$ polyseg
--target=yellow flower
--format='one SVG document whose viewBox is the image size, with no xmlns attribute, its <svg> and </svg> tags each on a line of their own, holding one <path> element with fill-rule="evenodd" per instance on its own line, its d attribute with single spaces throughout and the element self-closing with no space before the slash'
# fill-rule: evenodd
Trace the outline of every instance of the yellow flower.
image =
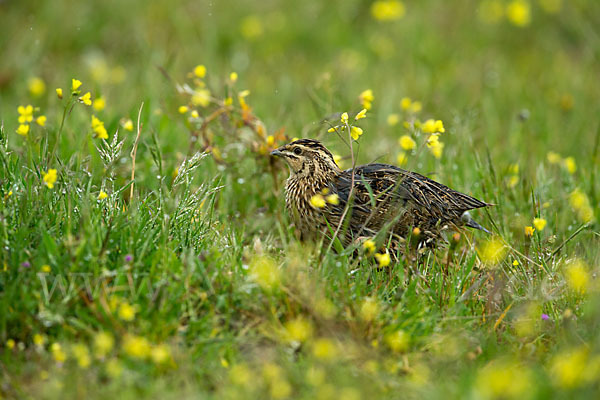
<svg viewBox="0 0 600 400">
<path fill-rule="evenodd" d="M 490 24 L 494 24 L 499 22 L 502 18 L 504 14 L 504 9 L 502 1 L 498 0 L 485 0 L 480 3 L 478 11 L 478 15 L 482 22 Z"/>
<path fill-rule="evenodd" d="M 507 186 L 510 188 L 514 188 L 519 182 L 519 176 L 515 175 L 512 175 L 511 177 L 510 175 Z"/>
<path fill-rule="evenodd" d="M 254 15 L 249 15 L 242 20 L 240 24 L 240 32 L 244 38 L 249 40 L 253 40 L 259 37 L 263 34 L 263 25 L 261 21 L 258 16 Z"/>
<path fill-rule="evenodd" d="M 89 367 L 91 363 L 91 359 L 89 353 L 89 351 L 86 345 L 81 343 L 77 343 L 72 348 L 72 352 L 76 359 L 79 366 L 83 369 L 85 369 Z"/>
<path fill-rule="evenodd" d="M 72 91 L 74 92 L 79 89 L 79 88 L 82 84 L 82 82 L 76 79 L 72 79 Z M 62 91 L 61 89 L 61 93 L 62 95 Z"/>
<path fill-rule="evenodd" d="M 42 272 L 46 273 L 50 273 L 51 271 L 51 267 L 49 265 L 45 264 L 43 265 L 42 265 L 40 269 L 41 269 Z"/>
<path fill-rule="evenodd" d="M 363 108 L 360 112 L 356 114 L 355 119 L 355 120 L 359 120 L 364 118 L 366 117 L 367 109 L 365 108 Z"/>
<path fill-rule="evenodd" d="M 512 264 L 514 266 L 518 266 L 519 265 L 519 261 L 518 260 L 514 260 Z"/>
<path fill-rule="evenodd" d="M 580 220 L 585 223 L 592 221 L 594 218 L 594 211 L 590 205 L 589 200 L 585 193 L 581 192 L 578 188 L 569 194 L 569 202 L 572 207 L 577 213 Z"/>
<path fill-rule="evenodd" d="M 238 79 L 238 74 L 235 72 L 231 72 L 229 78 L 232 83 L 235 83 Z"/>
<path fill-rule="evenodd" d="M 46 123 L 47 119 L 46 116 L 42 115 L 41 115 L 36 118 L 36 123 L 40 126 L 44 127 Z"/>
<path fill-rule="evenodd" d="M 99 199 L 97 200 L 103 200 L 108 197 L 108 194 L 106 192 L 102 191 L 100 191 L 100 192 L 97 198 Z"/>
<path fill-rule="evenodd" d="M 42 173 L 43 175 L 43 180 L 47 187 L 51 189 L 53 188 L 55 183 L 57 179 L 57 170 L 55 169 L 49 169 L 46 173 Z"/>
<path fill-rule="evenodd" d="M 330 133 L 336 132 L 337 131 L 339 126 L 337 126 L 329 128 L 327 132 Z"/>
<path fill-rule="evenodd" d="M 150 354 L 151 350 L 150 345 L 146 338 L 138 336 L 132 335 L 128 335 L 124 338 L 122 347 L 126 354 L 134 358 L 143 359 L 147 358 Z"/>
<path fill-rule="evenodd" d="M 348 113 L 346 112 L 344 112 L 341 114 L 340 121 L 344 124 L 348 123 Z"/>
<path fill-rule="evenodd" d="M 365 89 L 359 96 L 359 100 L 364 109 L 368 109 L 367 110 L 371 109 L 374 98 L 373 91 L 370 89 Z"/>
<path fill-rule="evenodd" d="M 93 100 L 93 108 L 97 111 L 102 111 L 105 107 L 105 100 L 103 97 L 99 97 Z"/>
<path fill-rule="evenodd" d="M 525 226 L 524 229 L 525 236 L 530 237 L 532 236 L 535 230 L 535 228 L 531 226 Z"/>
<path fill-rule="evenodd" d="M 32 121 L 33 119 L 33 107 L 32 105 L 28 105 L 26 106 L 18 106 L 17 110 L 19 114 L 18 121 L 20 124 L 24 124 Z"/>
<path fill-rule="evenodd" d="M 122 302 L 120 306 L 118 312 L 118 314 L 119 318 L 125 321 L 131 321 L 135 319 L 136 309 L 135 305 L 133 305 L 133 306 L 126 302 Z"/>
<path fill-rule="evenodd" d="M 398 124 L 400 120 L 399 115 L 394 113 L 393 114 L 389 114 L 387 118 L 387 124 L 390 126 L 394 126 Z"/>
<path fill-rule="evenodd" d="M 202 107 L 206 107 L 210 104 L 211 98 L 210 99 L 211 93 L 208 89 L 198 89 L 200 90 L 196 90 L 192 96 L 191 100 L 194 105 L 199 105 Z"/>
<path fill-rule="evenodd" d="M 254 383 L 253 374 L 251 370 L 244 364 L 236 364 L 231 367 L 229 374 L 229 378 L 233 384 L 241 386 L 250 387 Z"/>
<path fill-rule="evenodd" d="M 542 231 L 545 227 L 547 223 L 546 219 L 540 218 L 535 218 L 533 222 L 534 227 L 539 231 Z"/>
<path fill-rule="evenodd" d="M 410 109 L 411 107 L 412 102 L 410 98 L 409 97 L 405 97 L 401 99 L 400 104 L 401 109 L 406 110 Z"/>
<path fill-rule="evenodd" d="M 192 110 L 190 114 L 192 118 L 196 119 L 199 118 L 199 114 L 197 110 Z"/>
<path fill-rule="evenodd" d="M 304 342 L 309 339 L 312 335 L 313 328 L 311 322 L 303 317 L 301 316 L 297 318 L 290 321 L 286 322 L 285 326 L 286 336 L 289 341 Z"/>
<path fill-rule="evenodd" d="M 412 104 L 410 112 L 417 113 L 421 111 L 422 109 L 422 103 L 419 101 L 414 101 Z"/>
<path fill-rule="evenodd" d="M 133 131 L 134 129 L 134 125 L 131 119 L 127 119 L 124 123 L 123 126 L 125 130 L 129 131 Z"/>
<path fill-rule="evenodd" d="M 168 363 L 172 358 L 170 349 L 166 344 L 161 344 L 152 348 L 150 355 L 153 362 L 158 365 Z"/>
<path fill-rule="evenodd" d="M 328 204 L 329 203 L 333 205 L 338 205 L 339 203 L 339 196 L 336 194 L 333 194 L 326 196 L 326 200 Z"/>
<path fill-rule="evenodd" d="M 83 95 L 84 96 L 79 97 L 79 100 L 84 104 L 87 106 L 91 106 L 92 105 L 91 94 L 92 93 L 88 92 Z"/>
<path fill-rule="evenodd" d="M 94 343 L 93 343 L 95 355 L 98 358 L 103 358 L 109 353 L 110 353 L 113 348 L 114 344 L 114 338 L 110 333 L 106 332 L 98 332 L 94 337 Z"/>
<path fill-rule="evenodd" d="M 28 132 L 29 132 L 30 126 L 26 124 L 20 124 L 16 131 L 19 135 L 26 136 L 27 136 Z"/>
<path fill-rule="evenodd" d="M 108 136 L 107 131 L 104 126 L 104 123 L 99 119 L 96 116 L 92 115 L 91 124 L 92 129 L 95 134 L 96 137 L 100 139 L 108 139 Z"/>
<path fill-rule="evenodd" d="M 574 174 L 577 168 L 575 160 L 573 157 L 568 157 L 563 160 L 564 164 L 565 167 L 570 174 Z"/>
<path fill-rule="evenodd" d="M 46 86 L 44 82 L 41 78 L 37 77 L 31 77 L 28 82 L 28 86 L 30 94 L 34 97 L 39 97 L 44 94 L 46 90 Z"/>
<path fill-rule="evenodd" d="M 46 342 L 46 337 L 43 335 L 39 334 L 35 334 L 33 337 L 33 343 L 38 347 L 43 347 Z"/>
<path fill-rule="evenodd" d="M 385 252 L 387 253 L 379 254 L 381 253 L 376 253 L 375 256 L 376 260 L 377 260 L 380 267 L 385 267 L 389 265 L 391 261 L 391 259 L 389 253 Z"/>
<path fill-rule="evenodd" d="M 259 284 L 264 289 L 272 289 L 279 285 L 280 281 L 280 272 L 273 260 L 271 258 L 264 256 L 260 256 L 252 259 L 249 266 L 250 278 Z"/>
<path fill-rule="evenodd" d="M 560 155 L 558 153 L 551 151 L 550 150 L 547 154 L 547 160 L 552 164 L 557 164 L 561 163 L 562 159 Z"/>
<path fill-rule="evenodd" d="M 108 360 L 105 366 L 105 371 L 108 376 L 114 379 L 118 378 L 122 373 L 123 368 L 119 360 L 114 358 L 109 360 Z"/>
<path fill-rule="evenodd" d="M 10 350 L 12 350 L 15 346 L 16 344 L 14 340 L 12 339 L 8 339 L 6 342 L 6 347 Z"/>
<path fill-rule="evenodd" d="M 363 248 L 368 252 L 366 253 L 371 254 L 375 252 L 376 248 L 375 242 L 373 240 L 369 239 L 368 239 L 367 240 L 363 242 Z"/>
<path fill-rule="evenodd" d="M 495 361 L 490 363 L 478 372 L 475 385 L 479 396 L 474 396 L 489 399 L 523 399 L 530 389 L 533 383 L 533 377 L 530 371 L 515 362 L 503 361 Z"/>
<path fill-rule="evenodd" d="M 67 355 L 66 354 L 59 343 L 53 343 L 50 347 L 51 352 L 53 357 L 55 361 L 59 363 L 63 363 L 67 359 Z"/>
<path fill-rule="evenodd" d="M 194 68 L 193 72 L 196 77 L 200 78 L 204 78 L 206 74 L 207 70 L 205 66 L 203 65 L 198 65 Z"/>
<path fill-rule="evenodd" d="M 408 158 L 406 154 L 407 153 L 401 152 L 397 154 L 397 163 L 399 166 L 403 166 L 408 162 Z"/>
<path fill-rule="evenodd" d="M 231 97 L 227 97 L 224 101 L 224 105 L 227 106 L 231 106 L 233 103 L 233 98 Z"/>
<path fill-rule="evenodd" d="M 438 120 L 428 119 L 422 126 L 422 128 L 423 132 L 432 134 L 435 133 L 444 133 L 445 129 L 442 121 Z"/>
<path fill-rule="evenodd" d="M 588 365 L 588 359 L 589 355 L 588 350 L 583 346 L 576 349 L 565 351 L 555 356 L 551 362 L 550 369 L 551 375 L 554 377 L 553 382 L 564 388 L 574 388 L 580 386 L 585 382 L 586 374 L 586 369 Z"/>
<path fill-rule="evenodd" d="M 316 358 L 327 361 L 330 361 L 334 359 L 338 356 L 338 349 L 336 345 L 332 340 L 325 338 L 319 338 L 314 341 L 313 346 L 313 354 Z"/>
<path fill-rule="evenodd" d="M 479 256 L 484 263 L 490 265 L 497 264 L 502 261 L 507 256 L 508 250 L 501 240 L 497 238 L 493 238 L 483 243 L 478 249 Z"/>
<path fill-rule="evenodd" d="M 408 334 L 402 330 L 398 330 L 398 331 L 385 335 L 385 343 L 389 346 L 392 351 L 397 352 L 403 352 L 407 350 L 409 344 L 410 338 Z"/>
<path fill-rule="evenodd" d="M 530 4 L 523 0 L 515 0 L 510 2 L 507 6 L 506 10 L 506 14 L 509 21 L 513 24 L 520 27 L 524 27 L 530 24 L 531 19 L 530 10 Z"/>
<path fill-rule="evenodd" d="M 360 316 L 364 321 L 369 322 L 376 318 L 379 312 L 379 305 L 376 299 L 371 297 L 367 297 L 363 302 L 360 309 Z"/>
<path fill-rule="evenodd" d="M 184 105 L 180 106 L 179 105 L 178 111 L 180 114 L 184 114 L 187 113 L 188 109 L 188 107 Z"/>
<path fill-rule="evenodd" d="M 444 146 L 445 146 L 444 143 L 440 142 L 437 135 L 435 134 L 431 135 L 429 139 L 428 138 L 427 146 L 429 150 L 436 159 L 440 159 L 442 155 Z"/>
<path fill-rule="evenodd" d="M 576 259 L 567 265 L 565 271 L 565 275 L 569 288 L 575 292 L 581 294 L 585 294 L 588 289 L 590 281 L 590 277 L 587 266 L 582 260 Z"/>
<path fill-rule="evenodd" d="M 401 1 L 393 0 L 379 0 L 381 1 L 376 1 L 372 4 L 370 9 L 372 17 L 380 21 L 392 21 L 400 19 L 404 16 L 406 11 L 404 5 Z"/>
<path fill-rule="evenodd" d="M 363 130 L 360 127 L 352 126 L 350 132 L 351 136 L 354 140 L 358 140 L 359 137 L 363 134 Z"/>
<path fill-rule="evenodd" d="M 314 208 L 321 208 L 325 207 L 326 203 L 325 199 L 324 198 L 321 194 L 316 194 L 312 196 L 310 200 L 310 205 Z"/>
<path fill-rule="evenodd" d="M 413 150 L 416 146 L 416 142 L 408 135 L 404 135 L 399 139 L 399 143 L 403 150 L 410 151 L 408 150 Z"/>
<path fill-rule="evenodd" d="M 62 88 L 56 88 L 56 93 L 58 98 L 61 99 L 63 98 L 63 92 Z"/>
</svg>

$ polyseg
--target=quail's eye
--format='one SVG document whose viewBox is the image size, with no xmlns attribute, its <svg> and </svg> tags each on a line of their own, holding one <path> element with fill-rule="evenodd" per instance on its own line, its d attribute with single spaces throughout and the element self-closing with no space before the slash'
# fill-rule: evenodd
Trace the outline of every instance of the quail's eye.
<svg viewBox="0 0 600 400">
<path fill-rule="evenodd" d="M 294 151 L 293 149 L 294 154 L 299 155 L 302 153 L 302 149 L 298 147 L 296 147 L 295 149 L 294 147 Z"/>
</svg>

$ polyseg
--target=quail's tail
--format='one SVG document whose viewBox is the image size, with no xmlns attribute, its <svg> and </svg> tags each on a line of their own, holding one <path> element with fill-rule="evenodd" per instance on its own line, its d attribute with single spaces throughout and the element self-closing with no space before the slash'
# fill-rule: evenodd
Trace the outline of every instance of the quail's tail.
<svg viewBox="0 0 600 400">
<path fill-rule="evenodd" d="M 474 228 L 483 231 L 488 234 L 492 233 L 478 223 L 472 218 L 468 212 L 464 212 L 461 218 L 465 225 L 466 226 Z"/>
</svg>

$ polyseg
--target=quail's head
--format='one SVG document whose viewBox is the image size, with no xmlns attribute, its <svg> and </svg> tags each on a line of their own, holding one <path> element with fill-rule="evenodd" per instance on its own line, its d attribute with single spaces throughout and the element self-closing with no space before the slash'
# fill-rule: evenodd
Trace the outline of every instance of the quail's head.
<svg viewBox="0 0 600 400">
<path fill-rule="evenodd" d="M 335 162 L 333 156 L 330 151 L 323 146 L 319 141 L 308 139 L 300 139 L 281 147 L 271 152 L 271 155 L 281 157 L 289 166 L 291 174 L 303 176 L 329 170 L 339 171 L 339 168 Z"/>
</svg>

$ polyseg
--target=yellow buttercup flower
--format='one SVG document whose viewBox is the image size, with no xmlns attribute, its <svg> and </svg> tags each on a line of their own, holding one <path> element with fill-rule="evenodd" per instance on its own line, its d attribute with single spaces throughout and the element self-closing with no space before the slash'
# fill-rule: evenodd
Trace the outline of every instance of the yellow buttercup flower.
<svg viewBox="0 0 600 400">
<path fill-rule="evenodd" d="M 93 104 L 93 108 L 97 111 L 102 111 L 105 107 L 106 103 L 104 98 L 103 97 L 99 97 L 95 99 L 94 100 L 92 104 Z"/>
<path fill-rule="evenodd" d="M 546 219 L 540 218 L 535 218 L 533 222 L 534 227 L 539 231 L 542 231 L 545 227 L 547 223 Z"/>
<path fill-rule="evenodd" d="M 444 133 L 445 129 L 442 121 L 438 120 L 428 119 L 422 126 L 422 130 L 423 132 L 432 134 L 435 133 Z"/>
<path fill-rule="evenodd" d="M 101 191 L 100 192 L 97 198 L 99 199 L 97 200 L 103 200 L 107 198 L 108 196 L 107 192 Z"/>
<path fill-rule="evenodd" d="M 46 91 L 46 87 L 45 83 L 41 78 L 37 77 L 33 77 L 28 80 L 28 86 L 30 94 L 34 97 L 38 97 L 42 96 L 45 92 Z"/>
<path fill-rule="evenodd" d="M 382 0 L 373 2 L 370 10 L 373 18 L 380 21 L 392 21 L 397 20 L 401 18 L 405 15 L 406 11 L 404 4 L 400 1 L 394 0 Z"/>
<path fill-rule="evenodd" d="M 399 330 L 392 333 L 387 334 L 384 339 L 386 343 L 392 351 L 397 352 L 403 352 L 407 350 L 409 345 L 410 339 L 409 335 L 403 330 Z"/>
<path fill-rule="evenodd" d="M 575 292 L 581 294 L 585 294 L 588 290 L 591 280 L 587 265 L 583 261 L 576 259 L 568 264 L 565 269 L 565 275 L 567 283 L 569 288 Z"/>
<path fill-rule="evenodd" d="M 235 72 L 231 72 L 229 78 L 232 83 L 235 83 L 238 79 L 238 74 Z"/>
<path fill-rule="evenodd" d="M 133 305 L 133 306 L 126 302 L 122 302 L 119 307 L 118 314 L 119 318 L 125 321 L 134 321 L 137 310 L 135 305 Z"/>
<path fill-rule="evenodd" d="M 43 115 L 41 115 L 36 118 L 36 123 L 40 126 L 44 127 L 46 123 L 47 119 L 47 117 Z"/>
<path fill-rule="evenodd" d="M 46 173 L 42 173 L 43 175 L 43 182 L 46 184 L 48 188 L 52 189 L 57 180 L 57 170 L 55 169 L 49 169 Z"/>
<path fill-rule="evenodd" d="M 387 253 L 379 254 L 381 253 L 376 253 L 375 256 L 376 260 L 377 260 L 380 267 L 385 267 L 389 265 L 391 261 L 391 259 L 389 253 L 385 252 Z"/>
<path fill-rule="evenodd" d="M 376 249 L 376 245 L 374 241 L 370 239 L 367 239 L 367 240 L 363 242 L 363 248 L 370 254 L 374 253 Z"/>
<path fill-rule="evenodd" d="M 199 78 L 204 78 L 206 74 L 207 70 L 205 66 L 203 65 L 197 65 L 194 69 L 194 75 Z"/>
<path fill-rule="evenodd" d="M 18 106 L 17 110 L 19 114 L 18 121 L 21 124 L 30 123 L 33 119 L 33 107 L 32 105 L 29 105 L 25 106 Z"/>
<path fill-rule="evenodd" d="M 313 329 L 312 325 L 310 321 L 301 316 L 299 317 L 287 322 L 285 325 L 285 333 L 288 340 L 298 342 L 304 342 L 309 339 L 312 335 Z"/>
<path fill-rule="evenodd" d="M 128 131 L 133 131 L 134 129 L 134 125 L 131 119 L 127 119 L 123 124 L 123 128 Z"/>
<path fill-rule="evenodd" d="M 179 105 L 178 111 L 180 114 L 184 114 L 187 113 L 188 109 L 188 107 L 184 105 L 180 106 Z"/>
<path fill-rule="evenodd" d="M 91 94 L 92 93 L 88 92 L 83 95 L 84 96 L 79 97 L 79 100 L 84 104 L 87 106 L 91 106 L 92 105 Z"/>
<path fill-rule="evenodd" d="M 516 26 L 520 27 L 524 27 L 530 24 L 531 18 L 530 4 L 523 0 L 515 0 L 510 2 L 507 6 L 506 11 L 506 15 L 509 21 Z"/>
<path fill-rule="evenodd" d="M 20 124 L 16 131 L 19 135 L 26 136 L 27 136 L 28 132 L 29 132 L 30 126 L 26 124 Z"/>
<path fill-rule="evenodd" d="M 56 88 L 55 90 L 58 98 L 61 99 L 63 98 L 63 92 L 62 88 Z"/>
<path fill-rule="evenodd" d="M 126 354 L 132 357 L 140 359 L 144 359 L 148 357 L 151 353 L 151 349 L 150 344 L 146 338 L 138 336 L 132 335 L 128 335 L 124 338 L 122 347 Z"/>
<path fill-rule="evenodd" d="M 363 134 L 363 130 L 360 127 L 352 126 L 350 132 L 351 136 L 354 140 L 358 140 L 359 137 Z"/>
<path fill-rule="evenodd" d="M 577 168 L 575 160 L 573 157 L 568 157 L 563 160 L 564 166 L 570 174 L 574 174 L 576 172 Z"/>
<path fill-rule="evenodd" d="M 76 79 L 72 79 L 72 91 L 74 92 L 79 89 L 79 88 L 82 84 L 82 82 Z M 62 90 L 61 91 L 62 93 Z"/>
<path fill-rule="evenodd" d="M 412 100 L 408 97 L 405 97 L 401 99 L 400 104 L 400 108 L 403 110 L 408 110 L 410 109 L 412 104 Z"/>
<path fill-rule="evenodd" d="M 408 150 L 413 150 L 416 146 L 416 142 L 408 135 L 404 135 L 399 139 L 399 143 L 403 150 L 410 151 Z"/>
</svg>

